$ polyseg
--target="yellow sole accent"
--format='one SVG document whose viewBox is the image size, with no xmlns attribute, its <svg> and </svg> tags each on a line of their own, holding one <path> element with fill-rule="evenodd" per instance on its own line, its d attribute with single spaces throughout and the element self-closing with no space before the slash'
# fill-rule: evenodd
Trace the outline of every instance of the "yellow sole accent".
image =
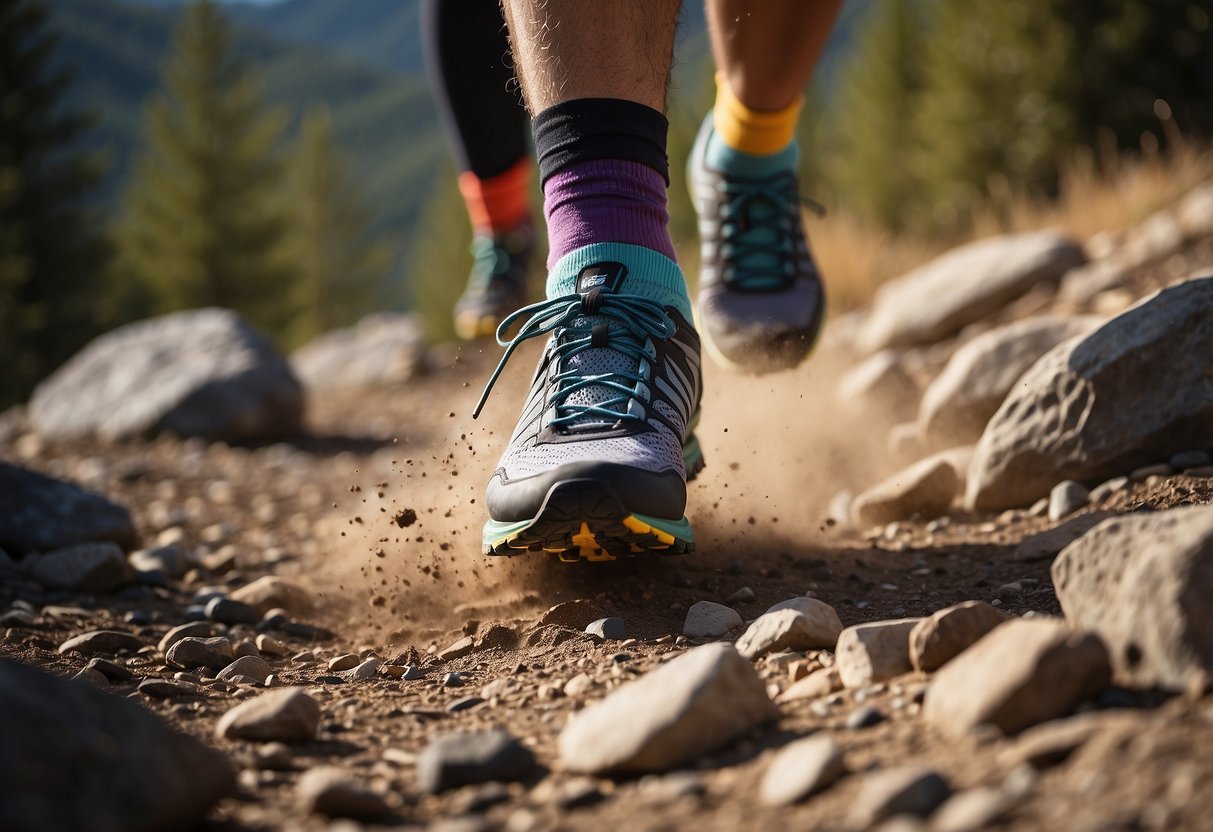
<svg viewBox="0 0 1213 832">
<path fill-rule="evenodd" d="M 469 314 L 456 317 L 455 324 L 456 333 L 462 340 L 473 340 L 494 335 L 499 322 L 496 318 Z"/>
<path fill-rule="evenodd" d="M 623 519 L 623 524 L 632 531 L 639 534 L 650 534 L 666 545 L 667 547 L 675 542 L 675 538 L 671 535 L 661 530 L 644 523 L 633 516 L 630 515 Z"/>
</svg>

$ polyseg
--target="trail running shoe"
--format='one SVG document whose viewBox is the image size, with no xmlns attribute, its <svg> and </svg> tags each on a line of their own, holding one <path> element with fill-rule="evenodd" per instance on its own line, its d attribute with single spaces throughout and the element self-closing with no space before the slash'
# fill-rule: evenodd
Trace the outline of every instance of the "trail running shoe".
<svg viewBox="0 0 1213 832">
<path fill-rule="evenodd" d="M 528 223 L 508 233 L 493 235 L 478 235 L 472 240 L 471 249 L 474 259 L 466 290 L 455 306 L 455 327 L 458 337 L 468 340 L 492 335 L 502 320 L 527 302 L 526 273 L 535 248 L 535 233 L 532 226 Z"/>
<path fill-rule="evenodd" d="M 824 311 L 824 292 L 808 247 L 802 224 L 796 172 L 798 153 L 795 145 L 782 153 L 772 174 L 772 160 L 734 152 L 715 136 L 710 113 L 697 136 L 689 161 L 688 181 L 697 214 L 701 246 L 701 267 L 697 303 L 698 321 L 708 353 L 724 368 L 758 374 L 796 367 L 808 355 L 817 337 Z"/>
<path fill-rule="evenodd" d="M 477 406 L 477 415 L 510 356 L 525 339 L 549 336 L 516 428 L 487 489 L 488 520 L 483 533 L 485 554 L 518 554 L 529 551 L 555 552 L 564 560 L 607 560 L 649 552 L 682 553 L 694 550 L 694 537 L 684 513 L 687 497 L 686 481 L 703 467 L 703 456 L 694 432 L 701 400 L 700 348 L 681 271 L 671 259 L 649 249 L 619 244 L 596 244 L 574 251 L 557 263 L 548 279 L 548 299 L 519 310 L 503 320 L 496 338 L 506 349 Z M 526 319 L 512 340 L 504 340 L 513 323 Z"/>
</svg>

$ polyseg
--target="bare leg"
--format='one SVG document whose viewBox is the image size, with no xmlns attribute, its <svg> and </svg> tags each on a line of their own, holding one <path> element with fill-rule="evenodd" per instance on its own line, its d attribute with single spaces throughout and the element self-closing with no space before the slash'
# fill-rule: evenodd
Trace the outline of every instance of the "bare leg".
<svg viewBox="0 0 1213 832">
<path fill-rule="evenodd" d="M 727 81 L 734 95 L 747 106 L 757 110 L 779 110 L 791 104 L 803 91 L 822 52 L 843 0 L 763 0 L 759 3 L 751 0 L 706 0 L 716 66 Z"/>
<path fill-rule="evenodd" d="M 532 115 L 563 101 L 586 98 L 608 98 L 634 101 L 664 113 L 679 0 L 503 0 L 517 73 Z"/>
</svg>

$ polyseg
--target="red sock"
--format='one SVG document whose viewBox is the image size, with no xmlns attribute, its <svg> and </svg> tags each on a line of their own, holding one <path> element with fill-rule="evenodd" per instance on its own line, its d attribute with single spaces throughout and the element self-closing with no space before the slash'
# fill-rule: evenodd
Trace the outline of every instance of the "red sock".
<svg viewBox="0 0 1213 832">
<path fill-rule="evenodd" d="M 524 157 L 506 171 L 483 180 L 470 171 L 460 174 L 458 183 L 475 233 L 480 234 L 508 233 L 530 218 L 529 192 L 531 164 L 529 159 Z"/>
</svg>

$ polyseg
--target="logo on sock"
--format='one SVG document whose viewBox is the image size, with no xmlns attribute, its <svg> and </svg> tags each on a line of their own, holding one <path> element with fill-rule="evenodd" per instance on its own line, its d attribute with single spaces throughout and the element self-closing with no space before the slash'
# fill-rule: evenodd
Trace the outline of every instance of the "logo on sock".
<svg viewBox="0 0 1213 832">
<path fill-rule="evenodd" d="M 576 283 L 576 293 L 584 293 L 594 289 L 599 289 L 604 292 L 616 293 L 627 273 L 627 269 L 623 264 L 616 262 L 601 262 L 584 268 L 578 275 Z"/>
</svg>

